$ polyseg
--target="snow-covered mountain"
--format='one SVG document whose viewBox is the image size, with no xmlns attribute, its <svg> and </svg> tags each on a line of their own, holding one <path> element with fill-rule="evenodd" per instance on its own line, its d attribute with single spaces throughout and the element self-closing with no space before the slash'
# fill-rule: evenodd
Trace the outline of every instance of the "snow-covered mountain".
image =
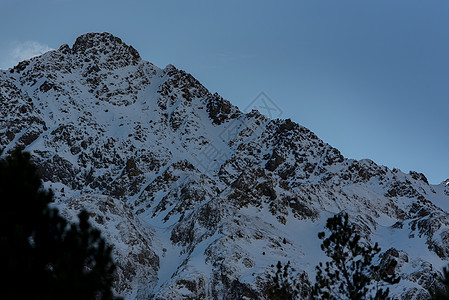
<svg viewBox="0 0 449 300">
<path fill-rule="evenodd" d="M 367 241 L 378 242 L 382 249 L 381 260 L 397 260 L 396 272 L 403 280 L 391 290 L 398 299 L 427 299 L 427 288 L 434 285 L 436 277 L 449 260 L 449 187 L 446 182 L 431 186 L 423 174 L 412 172 L 408 174 L 379 165 L 369 160 L 345 159 L 339 151 L 321 140 L 310 130 L 289 120 L 271 120 L 256 111 L 244 113 L 217 94 L 212 94 L 189 74 L 171 65 L 161 69 L 142 59 L 136 50 L 108 33 L 90 33 L 78 37 L 71 48 L 67 45 L 20 63 L 12 69 L 0 72 L 0 146 L 6 154 L 18 145 L 31 152 L 47 187 L 51 187 L 55 193 L 58 207 L 65 216 L 73 219 L 82 207 L 90 210 L 92 222 L 102 230 L 108 242 L 114 245 L 114 254 L 119 265 L 115 286 L 116 292 L 128 299 L 263 299 L 262 291 L 273 263 L 289 261 L 301 275 L 304 289 L 314 282 L 316 264 L 326 260 L 316 233 L 323 231 L 327 218 L 343 210 L 347 211 Z"/>
</svg>

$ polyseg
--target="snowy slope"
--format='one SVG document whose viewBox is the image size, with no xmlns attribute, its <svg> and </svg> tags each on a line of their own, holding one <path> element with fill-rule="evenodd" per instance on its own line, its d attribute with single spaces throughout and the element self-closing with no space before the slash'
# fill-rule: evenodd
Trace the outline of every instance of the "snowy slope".
<svg viewBox="0 0 449 300">
<path fill-rule="evenodd" d="M 135 49 L 108 33 L 89 33 L 79 37 L 71 48 L 65 44 L 58 49 L 20 63 L 12 69 L 0 72 L 0 146 L 6 153 L 18 145 L 32 153 L 47 186 L 55 191 L 58 206 L 66 216 L 73 218 L 83 206 L 92 211 L 92 220 L 115 248 L 114 253 L 119 264 L 115 290 L 127 299 L 262 299 L 267 274 L 277 261 L 290 261 L 296 270 L 303 273 L 303 285 L 305 289 L 314 281 L 316 264 L 326 259 L 321 251 L 317 233 L 323 231 L 326 219 L 343 210 L 347 211 L 366 239 L 381 244 L 384 259 L 395 259 L 402 282 L 392 290 L 398 298 L 408 299 L 428 297 L 426 289 L 434 285 L 434 279 L 449 258 L 448 235 L 449 187 L 445 184 L 429 185 L 424 175 L 414 172 L 407 174 L 378 165 L 369 160 L 358 161 L 344 158 L 339 151 L 319 139 L 312 131 L 289 120 L 270 120 L 256 111 L 246 114 L 216 94 L 212 94 L 189 74 L 170 65 L 161 69 L 142 59 Z"/>
</svg>

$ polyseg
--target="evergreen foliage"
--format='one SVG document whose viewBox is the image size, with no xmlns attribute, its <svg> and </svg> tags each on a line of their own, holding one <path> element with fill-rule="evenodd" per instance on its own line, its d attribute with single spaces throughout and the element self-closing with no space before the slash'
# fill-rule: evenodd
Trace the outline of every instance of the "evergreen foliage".
<svg viewBox="0 0 449 300">
<path fill-rule="evenodd" d="M 444 267 L 442 277 L 439 278 L 439 283 L 441 283 L 441 287 L 436 290 L 435 292 L 429 291 L 431 295 L 431 300 L 445 300 L 449 299 L 449 269 L 446 267 Z"/>
<path fill-rule="evenodd" d="M 274 275 L 269 275 L 269 283 L 265 292 L 268 299 L 273 300 L 289 300 L 294 299 L 298 296 L 300 288 L 295 276 L 292 276 L 292 272 L 295 270 L 290 267 L 290 262 L 283 266 L 281 262 L 278 261 Z"/>
<path fill-rule="evenodd" d="M 313 292 L 313 296 L 319 299 L 389 299 L 389 289 L 382 289 L 378 287 L 383 285 L 381 281 L 391 284 L 396 284 L 401 279 L 393 274 L 389 275 L 381 271 L 379 265 L 373 265 L 373 258 L 381 251 L 377 243 L 373 246 L 361 243 L 361 238 L 357 233 L 355 225 L 349 223 L 349 219 L 348 214 L 339 214 L 327 220 L 326 228 L 330 231 L 331 235 L 325 238 L 325 232 L 319 232 L 318 237 L 323 240 L 321 247 L 324 252 L 331 260 L 323 265 L 321 262 L 317 268 L 316 282 Z M 393 259 L 387 269 L 394 269 L 396 263 Z M 371 283 L 375 280 L 376 284 Z"/>
<path fill-rule="evenodd" d="M 44 190 L 36 169 L 30 161 L 30 154 L 15 150 L 12 155 L 0 161 L 0 199 L 2 206 L 0 213 L 0 271 L 2 276 L 0 297 L 4 299 L 114 299 L 111 288 L 115 266 L 111 257 L 111 249 L 102 238 L 99 231 L 91 227 L 88 221 L 88 212 L 82 211 L 79 215 L 79 223 L 70 223 L 58 214 L 58 210 L 48 206 L 54 200 L 51 191 Z"/>
</svg>

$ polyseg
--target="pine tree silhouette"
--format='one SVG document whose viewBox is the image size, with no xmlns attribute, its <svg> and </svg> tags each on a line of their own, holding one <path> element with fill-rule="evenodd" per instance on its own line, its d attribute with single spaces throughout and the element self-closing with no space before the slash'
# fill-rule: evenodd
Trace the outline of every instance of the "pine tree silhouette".
<svg viewBox="0 0 449 300">
<path fill-rule="evenodd" d="M 446 266 L 445 268 L 444 266 L 442 275 L 438 280 L 441 284 L 441 286 L 434 291 L 428 291 L 431 295 L 431 300 L 445 300 L 449 299 L 449 270 Z"/>
<path fill-rule="evenodd" d="M 325 254 L 332 259 L 324 265 L 321 262 L 317 267 L 316 283 L 313 292 L 313 296 L 320 299 L 389 299 L 389 289 L 383 289 L 379 287 L 379 284 L 373 285 L 371 280 L 393 284 L 399 283 L 400 278 L 392 274 L 389 275 L 381 270 L 379 265 L 373 265 L 373 259 L 381 250 L 376 242 L 374 246 L 360 243 L 361 238 L 357 233 L 355 225 L 349 223 L 349 218 L 347 213 L 343 214 L 339 214 L 327 220 L 326 228 L 330 231 L 331 235 L 325 239 L 325 232 L 319 232 L 318 237 L 323 240 L 321 247 Z M 394 269 L 397 262 L 393 259 L 387 269 Z"/>
<path fill-rule="evenodd" d="M 91 227 L 88 221 L 88 212 L 82 211 L 79 215 L 79 223 L 70 223 L 58 214 L 58 210 L 48 206 L 53 200 L 53 195 L 51 191 L 44 190 L 35 166 L 30 162 L 30 155 L 17 149 L 7 158 L 0 160 L 0 199 L 2 207 L 0 211 L 0 271 L 2 275 L 0 298 L 5 299 L 114 299 L 111 287 L 115 266 L 111 257 L 111 249 L 102 238 L 99 231 Z"/>
<path fill-rule="evenodd" d="M 300 288 L 295 274 L 293 274 L 294 270 L 291 267 L 289 262 L 283 266 L 279 260 L 276 266 L 276 270 L 274 274 L 269 275 L 269 279 L 267 288 L 265 290 L 265 294 L 268 300 L 288 300 L 295 299 L 299 296 L 300 292 Z"/>
</svg>

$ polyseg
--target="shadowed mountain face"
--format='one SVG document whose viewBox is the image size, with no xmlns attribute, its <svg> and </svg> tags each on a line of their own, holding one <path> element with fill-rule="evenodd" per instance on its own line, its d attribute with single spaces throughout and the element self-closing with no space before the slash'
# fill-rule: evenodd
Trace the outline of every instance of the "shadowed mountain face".
<svg viewBox="0 0 449 300">
<path fill-rule="evenodd" d="M 82 207 L 90 210 L 92 223 L 103 231 L 105 237 L 114 247 L 114 254 L 119 265 L 115 286 L 116 292 L 128 299 L 264 299 L 263 292 L 272 263 L 289 261 L 300 274 L 304 290 L 314 282 L 316 265 L 325 258 L 316 234 L 324 229 L 326 219 L 343 210 L 347 211 L 366 240 L 379 243 L 382 249 L 379 259 L 398 261 L 395 271 L 403 280 L 390 293 L 404 299 L 424 299 L 441 268 L 449 258 L 449 187 L 445 184 L 429 185 L 425 176 L 415 172 L 408 174 L 376 164 L 369 160 L 358 161 L 344 158 L 339 151 L 319 139 L 312 131 L 289 120 L 271 120 L 256 111 L 246 114 L 216 94 L 212 94 L 189 74 L 170 65 L 161 69 L 142 59 L 135 49 L 108 33 L 91 33 L 79 36 L 73 46 L 63 45 L 59 49 L 20 63 L 12 69 L 0 72 L 0 146 L 6 154 L 18 145 L 31 152 L 46 185 L 54 190 L 59 208 L 66 217 L 73 218 Z"/>
</svg>

